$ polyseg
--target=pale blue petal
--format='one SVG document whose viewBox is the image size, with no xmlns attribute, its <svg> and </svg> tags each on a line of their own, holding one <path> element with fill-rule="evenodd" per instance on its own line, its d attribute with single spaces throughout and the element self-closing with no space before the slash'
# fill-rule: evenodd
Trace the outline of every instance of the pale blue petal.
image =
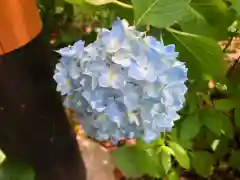
<svg viewBox="0 0 240 180">
<path fill-rule="evenodd" d="M 118 50 L 112 58 L 112 61 L 117 64 L 119 64 L 125 67 L 129 67 L 131 64 L 132 53 L 122 48 Z"/>
<path fill-rule="evenodd" d="M 133 62 L 129 68 L 128 72 L 128 76 L 130 76 L 130 77 L 135 79 L 138 80 L 144 80 L 144 76 L 143 78 L 142 73 L 139 67 L 140 66 L 138 66 L 134 63 Z"/>
</svg>

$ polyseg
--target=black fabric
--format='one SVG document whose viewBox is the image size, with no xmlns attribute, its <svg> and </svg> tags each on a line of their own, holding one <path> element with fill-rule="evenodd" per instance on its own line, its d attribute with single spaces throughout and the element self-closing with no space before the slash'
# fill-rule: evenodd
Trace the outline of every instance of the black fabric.
<svg viewBox="0 0 240 180">
<path fill-rule="evenodd" d="M 86 173 L 82 158 L 73 132 L 69 122 L 67 119 L 62 106 L 60 94 L 56 92 L 56 85 L 52 77 L 57 57 L 53 52 L 42 40 L 41 35 L 25 46 L 8 54 L 0 56 L 0 147 L 7 156 L 20 159 L 32 164 L 36 172 L 36 180 L 85 180 Z"/>
</svg>

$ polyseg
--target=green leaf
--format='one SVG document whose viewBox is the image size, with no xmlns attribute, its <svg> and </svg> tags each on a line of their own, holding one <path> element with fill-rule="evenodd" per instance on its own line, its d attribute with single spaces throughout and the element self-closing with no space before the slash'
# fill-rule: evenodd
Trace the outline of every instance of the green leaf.
<svg viewBox="0 0 240 180">
<path fill-rule="evenodd" d="M 160 158 L 159 156 L 162 165 L 164 169 L 166 174 L 167 174 L 170 169 L 172 165 L 171 160 L 171 155 L 175 154 L 174 153 L 172 149 L 166 146 L 162 146 L 161 149 L 160 154 L 159 152 L 160 156 Z"/>
<path fill-rule="evenodd" d="M 182 29 L 186 32 L 195 34 L 210 37 L 208 38 L 222 39 L 226 39 L 228 35 L 228 27 L 233 23 L 234 19 L 234 14 L 231 10 L 230 12 L 226 4 L 226 3 L 221 0 L 192 0 L 189 7 L 188 11 L 179 23 Z"/>
<path fill-rule="evenodd" d="M 235 121 L 238 128 L 240 128 L 240 108 L 236 108 L 235 111 Z"/>
<path fill-rule="evenodd" d="M 201 128 L 202 124 L 200 120 L 199 119 L 198 114 L 195 113 L 195 114 L 187 116 L 183 121 L 181 125 L 180 134 L 180 138 L 183 140 L 189 140 L 193 138 L 197 135 Z"/>
<path fill-rule="evenodd" d="M 186 95 L 186 100 L 188 108 L 188 113 L 190 114 L 195 112 L 197 108 L 198 100 L 199 102 L 198 97 L 196 92 L 197 92 L 196 90 L 192 90 L 192 89 L 191 85 L 190 88 L 188 85 L 188 91 Z M 198 90 L 199 92 L 199 89 Z"/>
<path fill-rule="evenodd" d="M 204 109 L 200 111 L 200 115 L 201 119 L 202 120 L 204 125 L 211 131 L 218 136 L 221 136 L 222 133 L 226 135 L 225 136 L 229 138 L 233 138 L 233 128 L 231 122 L 231 121 L 227 116 L 220 112 L 216 110 L 215 111 L 213 110 Z"/>
<path fill-rule="evenodd" d="M 171 155 L 174 155 L 174 151 L 169 147 L 164 145 L 165 146 L 161 146 L 160 151 L 164 151 Z"/>
<path fill-rule="evenodd" d="M 58 6 L 63 7 L 64 5 L 64 0 L 55 0 L 55 6 Z"/>
<path fill-rule="evenodd" d="M 222 100 L 217 100 L 213 101 L 215 109 L 222 111 L 229 111 L 235 107 L 235 104 L 232 100 L 228 99 L 220 99 Z"/>
<path fill-rule="evenodd" d="M 142 149 L 147 149 L 151 147 L 148 142 L 147 144 L 143 139 L 139 138 L 136 140 L 136 144 L 137 148 Z"/>
<path fill-rule="evenodd" d="M 227 69 L 227 63 L 223 57 L 223 53 L 221 48 L 216 41 L 209 38 L 204 37 L 186 33 L 171 29 L 167 30 L 172 34 L 165 38 L 172 44 L 176 44 L 176 48 L 180 55 L 179 59 L 185 62 L 188 68 L 188 74 L 190 79 L 198 79 L 199 82 L 201 80 L 208 75 L 208 79 L 223 80 L 225 76 Z"/>
<path fill-rule="evenodd" d="M 240 151 L 233 151 L 230 157 L 229 162 L 230 165 L 235 168 L 240 168 Z"/>
<path fill-rule="evenodd" d="M 162 173 L 161 169 L 161 167 L 157 162 L 156 158 L 153 157 L 155 156 L 150 156 L 147 152 L 134 146 L 124 146 L 112 152 L 113 159 L 119 169 L 123 172 L 125 176 L 130 177 L 141 177 L 141 176 L 146 174 L 155 177 L 164 174 L 164 169 Z"/>
<path fill-rule="evenodd" d="M 34 172 L 33 169 L 24 163 L 19 162 L 14 160 L 7 159 L 1 164 L 0 169 L 0 179 L 3 180 L 34 180 L 35 178 Z"/>
<path fill-rule="evenodd" d="M 238 0 L 232 0 L 232 9 L 233 7 L 234 11 L 235 9 L 239 16 L 240 14 L 240 1 Z"/>
<path fill-rule="evenodd" d="M 212 173 L 213 167 L 213 158 L 211 153 L 204 151 L 200 151 L 193 153 L 193 155 L 191 159 L 191 160 L 193 167 L 198 174 L 204 177 L 206 177 Z"/>
<path fill-rule="evenodd" d="M 116 0 L 85 0 L 86 2 L 94 5 L 101 5 L 111 3 L 115 1 Z"/>
<path fill-rule="evenodd" d="M 173 24 L 177 21 L 180 20 L 185 13 L 188 7 L 189 1 L 190 0 L 131 0 L 134 8 L 135 15 L 136 25 L 147 24 L 160 28 L 167 27 Z"/>
<path fill-rule="evenodd" d="M 214 150 L 213 148 L 214 154 L 215 159 L 218 159 L 224 156 L 228 153 L 230 148 L 229 144 L 229 140 L 225 137 L 222 137 L 219 141 L 219 143 L 218 143 L 216 148 Z"/>
<path fill-rule="evenodd" d="M 85 3 L 85 0 L 63 0 L 69 3 L 75 5 L 79 5 L 77 6 L 82 5 Z"/>
<path fill-rule="evenodd" d="M 225 115 L 219 112 L 219 118 L 221 118 L 222 127 L 221 129 L 223 134 L 227 137 L 231 139 L 232 139 L 234 135 L 233 132 L 233 126 L 231 122 L 231 119 Z"/>
<path fill-rule="evenodd" d="M 180 136 L 180 132 L 181 126 L 177 126 L 177 121 L 175 124 L 175 127 L 174 127 L 169 135 L 172 141 L 177 142 L 175 143 L 181 144 L 181 146 L 187 149 L 191 149 L 192 147 L 192 143 L 193 145 L 192 141 L 191 141 L 187 139 L 181 139 Z"/>
<path fill-rule="evenodd" d="M 168 180 L 179 180 L 180 178 L 177 172 L 175 171 L 171 171 L 167 176 Z"/>
<path fill-rule="evenodd" d="M 190 167 L 190 161 L 187 153 L 183 147 L 181 145 L 174 142 L 169 142 L 169 146 L 171 147 L 174 152 L 174 156 L 177 161 L 178 161 L 179 165 L 186 169 L 189 169 Z"/>
</svg>

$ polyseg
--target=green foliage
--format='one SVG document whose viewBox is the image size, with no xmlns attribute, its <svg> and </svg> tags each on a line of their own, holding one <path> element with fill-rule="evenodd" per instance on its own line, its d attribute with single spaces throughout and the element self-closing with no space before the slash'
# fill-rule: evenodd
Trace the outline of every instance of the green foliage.
<svg viewBox="0 0 240 180">
<path fill-rule="evenodd" d="M 168 173 L 172 165 L 171 159 L 171 155 L 174 155 L 174 151 L 170 148 L 166 146 L 162 146 L 160 151 L 159 156 L 161 163 L 165 171 L 165 173 Z"/>
<path fill-rule="evenodd" d="M 0 165 L 0 180 L 34 180 L 35 178 L 34 172 L 33 169 L 26 164 L 15 160 L 9 159 L 5 159 Z"/>
<path fill-rule="evenodd" d="M 169 133 L 165 133 L 155 141 L 148 144 L 138 138 L 136 145 L 120 147 L 111 153 L 115 162 L 124 175 L 131 177 L 139 177 L 146 175 L 156 178 L 166 178 L 170 180 L 178 180 L 185 170 L 210 179 L 214 170 L 221 169 L 220 164 L 226 164 L 227 168 L 240 169 L 240 94 L 240 85 L 239 74 L 224 60 L 225 52 L 219 44 L 219 40 L 226 40 L 231 44 L 232 36 L 239 35 L 240 0 L 123 0 L 119 1 L 107 0 L 39 0 L 39 5 L 45 28 L 50 40 L 57 28 L 58 37 L 54 46 L 71 43 L 78 39 L 82 39 L 89 43 L 96 38 L 95 28 L 104 27 L 109 27 L 116 17 L 124 18 L 142 30 L 157 38 L 162 37 L 166 44 L 176 44 L 176 48 L 180 55 L 179 59 L 185 62 L 189 72 L 188 91 L 184 108 L 179 113 L 181 117 L 175 124 L 173 130 Z M 209 89 L 208 80 L 214 80 L 215 88 Z M 93 28 L 90 34 L 85 31 L 89 27 Z"/>
<path fill-rule="evenodd" d="M 226 4 L 221 0 L 192 0 L 190 4 L 189 8 L 186 14 L 179 24 L 185 32 L 193 33 L 198 35 L 202 35 L 210 38 L 219 39 L 226 38 L 228 34 L 227 33 L 227 29 L 233 21 L 234 20 L 232 12 L 228 10 L 228 8 Z"/>
<path fill-rule="evenodd" d="M 185 119 L 184 118 L 181 125 L 180 134 L 180 138 L 183 140 L 190 140 L 194 138 L 199 132 L 202 126 L 202 122 L 201 122 L 197 113 L 187 116 Z"/>
<path fill-rule="evenodd" d="M 132 0 L 133 5 L 134 7 L 135 15 L 136 25 L 145 24 L 149 24 L 159 28 L 161 28 L 169 26 L 173 24 L 183 16 L 188 6 L 188 4 L 190 0 L 149 0 L 145 1 L 141 0 Z"/>
<path fill-rule="evenodd" d="M 179 180 L 180 179 L 179 176 L 176 171 L 174 171 L 170 172 L 167 176 L 168 180 Z"/>
<path fill-rule="evenodd" d="M 205 109 L 203 110 L 202 110 L 200 115 L 204 125 L 217 136 L 221 136 L 222 133 L 228 137 L 231 138 L 233 137 L 233 132 L 232 125 L 230 120 L 227 116 L 220 112 L 216 110 L 211 110 Z"/>
<path fill-rule="evenodd" d="M 240 1 L 236 0 L 232 0 L 232 9 L 233 7 L 234 11 L 235 9 L 239 16 L 240 14 Z"/>
<path fill-rule="evenodd" d="M 181 166 L 184 168 L 189 169 L 190 167 L 190 163 L 188 155 L 185 149 L 179 144 L 174 142 L 170 142 L 169 145 L 172 149 L 174 152 L 174 156 L 180 165 Z"/>
<path fill-rule="evenodd" d="M 236 125 L 239 129 L 240 127 L 240 108 L 236 108 L 235 111 L 235 119 Z"/>
<path fill-rule="evenodd" d="M 227 68 L 226 62 L 224 61 L 223 60 L 223 54 L 221 49 L 217 43 L 213 40 L 212 39 L 196 35 L 185 33 L 175 30 L 170 29 L 169 31 L 171 32 L 172 37 L 168 37 L 166 38 L 171 38 L 171 42 L 175 44 L 177 49 L 180 53 L 180 59 L 184 61 L 186 61 L 188 67 L 192 67 L 190 68 L 189 69 L 189 78 L 193 79 L 197 79 L 200 80 L 205 77 L 217 79 L 221 79 L 225 76 Z"/>
<path fill-rule="evenodd" d="M 162 166 L 155 157 L 155 153 L 154 153 L 147 151 L 152 149 L 142 149 L 136 146 L 124 146 L 126 147 L 119 148 L 112 153 L 114 161 L 122 171 L 124 174 L 130 177 L 140 177 L 145 174 L 155 177 L 161 177 L 163 173 L 164 175 L 164 170 Z"/>
<path fill-rule="evenodd" d="M 213 169 L 213 165 L 214 161 L 211 153 L 204 151 L 200 151 L 193 153 L 192 160 L 192 165 L 196 172 L 201 175 L 201 176 L 206 177 L 211 174 Z"/>
<path fill-rule="evenodd" d="M 235 104 L 232 100 L 228 99 L 219 99 L 221 100 L 216 100 L 213 102 L 214 104 L 215 109 L 218 110 L 227 112 L 231 110 L 235 107 Z"/>
<path fill-rule="evenodd" d="M 239 169 L 240 169 L 240 151 L 239 150 L 237 151 L 233 151 L 229 160 L 229 164 L 233 167 Z"/>
</svg>

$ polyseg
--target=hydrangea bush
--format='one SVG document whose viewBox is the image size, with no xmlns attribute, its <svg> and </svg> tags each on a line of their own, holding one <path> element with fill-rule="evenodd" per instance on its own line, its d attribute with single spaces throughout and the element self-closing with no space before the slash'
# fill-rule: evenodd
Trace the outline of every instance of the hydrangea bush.
<svg viewBox="0 0 240 180">
<path fill-rule="evenodd" d="M 113 24 L 111 30 L 106 29 L 102 29 L 98 36 L 96 41 L 84 47 L 84 41 L 78 41 L 72 46 L 63 48 L 58 51 L 62 57 L 56 67 L 54 78 L 58 84 L 57 89 L 62 95 L 66 95 L 65 105 L 84 117 L 78 117 L 82 125 L 87 134 L 100 141 L 111 139 L 114 143 L 124 138 L 138 138 L 143 137 L 145 141 L 149 142 L 159 137 L 160 132 L 169 131 L 171 130 L 175 120 L 179 119 L 177 112 L 181 109 L 185 100 L 184 96 L 187 90 L 185 83 L 187 79 L 187 69 L 184 64 L 177 59 L 178 55 L 173 44 L 165 46 L 163 42 L 158 40 L 154 37 L 148 36 L 143 32 L 139 32 L 134 26 L 130 26 L 126 20 L 117 19 Z"/>
</svg>

